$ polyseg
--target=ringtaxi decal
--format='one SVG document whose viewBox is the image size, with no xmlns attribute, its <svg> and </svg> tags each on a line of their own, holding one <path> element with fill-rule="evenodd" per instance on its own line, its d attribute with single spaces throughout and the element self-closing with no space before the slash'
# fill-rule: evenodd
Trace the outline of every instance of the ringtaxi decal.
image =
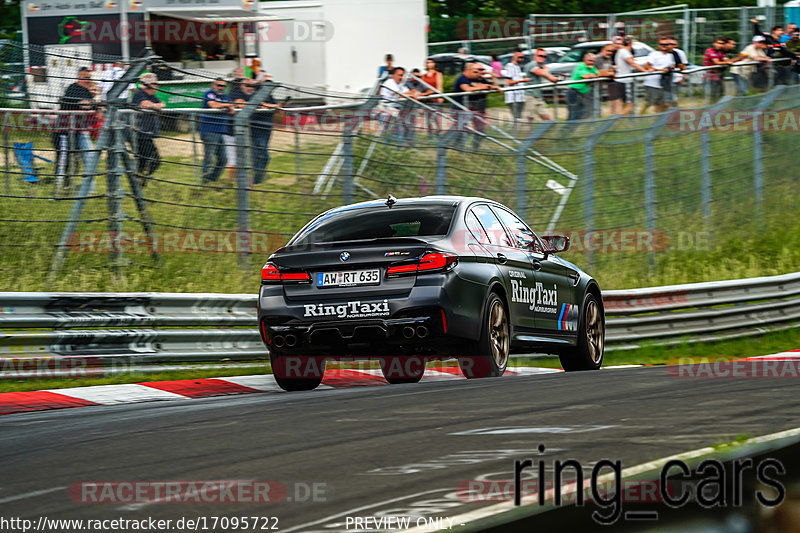
<svg viewBox="0 0 800 533">
<path fill-rule="evenodd" d="M 552 289 L 545 288 L 541 282 L 536 282 L 534 287 L 525 286 L 522 282 L 512 277 L 511 281 L 512 289 L 512 302 L 518 303 L 529 304 L 529 309 L 539 313 L 557 314 L 558 310 L 558 297 L 556 285 L 554 284 Z"/>
<path fill-rule="evenodd" d="M 388 304 L 388 300 L 384 299 L 382 302 L 372 303 L 357 301 L 349 301 L 343 304 L 328 305 L 322 304 L 304 304 L 304 317 L 311 317 L 334 316 L 338 318 L 359 318 L 389 316 L 390 312 Z"/>
</svg>

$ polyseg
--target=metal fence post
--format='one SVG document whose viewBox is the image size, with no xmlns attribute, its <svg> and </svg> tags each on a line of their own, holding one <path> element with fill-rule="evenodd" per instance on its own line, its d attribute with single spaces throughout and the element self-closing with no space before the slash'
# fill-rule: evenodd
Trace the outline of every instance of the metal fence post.
<svg viewBox="0 0 800 533">
<path fill-rule="evenodd" d="M 253 94 L 250 100 L 236 115 L 233 122 L 234 135 L 236 140 L 236 159 L 237 163 L 236 172 L 237 194 L 237 247 L 240 247 L 239 252 L 240 266 L 244 269 L 249 268 L 250 246 L 249 213 L 249 200 L 250 178 L 247 173 L 252 167 L 250 154 L 254 148 L 250 135 L 252 126 L 249 121 L 258 108 L 271 94 L 277 85 L 271 82 L 267 82 Z"/>
<path fill-rule="evenodd" d="M 446 180 L 447 164 L 447 147 L 449 140 L 449 134 L 442 135 L 439 135 L 439 141 L 437 149 L 436 185 L 437 194 L 442 195 L 446 194 L 447 186 Z"/>
<path fill-rule="evenodd" d="M 295 170 L 297 177 L 296 179 L 300 180 L 301 166 L 301 147 L 300 128 L 300 124 L 301 114 L 297 113 L 299 114 L 294 114 L 294 120 L 292 121 L 294 126 L 295 148 Z"/>
<path fill-rule="evenodd" d="M 763 181 L 764 175 L 763 162 L 763 119 L 753 125 L 753 159 L 754 195 L 757 215 L 759 222 L 763 220 Z M 786 87 L 781 85 L 764 95 L 762 99 L 754 110 L 757 117 L 764 111 L 779 97 Z"/>
<path fill-rule="evenodd" d="M 342 171 L 344 204 L 350 204 L 354 202 L 354 165 L 353 142 L 355 134 L 354 128 L 351 124 L 346 124 L 343 133 L 343 147 L 342 154 L 343 160 Z"/>
<path fill-rule="evenodd" d="M 4 128 L 3 133 L 4 160 L 5 162 L 5 184 L 6 194 L 10 194 L 10 182 L 9 169 L 11 164 L 9 150 L 9 143 L 10 143 L 8 130 Z"/>
<path fill-rule="evenodd" d="M 670 115 L 669 111 L 661 114 L 644 136 L 645 168 L 645 205 L 646 229 L 651 232 L 655 231 L 657 220 L 655 190 L 655 159 L 654 140 L 657 134 L 665 125 Z M 648 253 L 648 261 L 651 268 L 655 268 L 655 261 L 654 252 Z"/>
<path fill-rule="evenodd" d="M 700 133 L 701 163 L 701 192 L 702 210 L 706 231 L 710 233 L 711 223 L 711 217 L 712 187 L 711 181 L 712 175 L 710 141 L 710 134 L 708 128 L 703 128 Z M 726 107 L 729 102 L 734 97 L 730 96 L 724 96 L 719 102 L 710 108 L 713 117 L 718 111 Z"/>
<path fill-rule="evenodd" d="M 120 241 L 124 216 L 122 209 L 122 199 L 124 195 L 121 185 L 121 176 L 127 171 L 123 166 L 125 149 L 123 133 L 124 125 L 117 119 L 112 126 L 112 139 L 111 146 L 108 151 L 107 168 L 107 198 L 109 217 L 109 230 L 111 234 L 112 249 L 111 258 L 111 268 L 115 271 L 121 262 L 121 250 Z"/>
<path fill-rule="evenodd" d="M 585 185 L 584 196 L 584 225 L 586 231 L 592 231 L 594 226 L 594 205 L 595 199 L 594 176 L 594 149 L 600 137 L 609 131 L 619 118 L 615 116 L 601 122 L 598 126 L 587 138 L 583 148 L 584 154 L 584 158 L 583 177 Z M 593 265 L 594 252 L 589 250 L 587 260 L 588 265 Z"/>
<path fill-rule="evenodd" d="M 592 113 L 591 115 L 594 120 L 600 117 L 600 109 L 602 101 L 601 98 L 601 87 L 603 82 L 591 83 L 592 93 Z"/>
<path fill-rule="evenodd" d="M 100 158 L 100 153 L 108 147 L 111 135 L 111 127 L 117 119 L 118 109 L 126 103 L 119 96 L 131 83 L 135 82 L 148 65 L 153 56 L 149 54 L 147 58 L 137 61 L 127 70 L 119 81 L 109 91 L 107 100 L 108 104 L 106 122 L 97 141 L 95 148 L 90 155 L 86 171 L 78 192 L 78 198 L 73 205 L 68 222 L 63 231 L 55 252 L 49 275 L 51 282 L 62 265 L 68 251 L 70 237 L 76 228 L 87 197 L 92 189 L 96 172 Z"/>
<path fill-rule="evenodd" d="M 530 133 L 528 137 L 524 139 L 517 149 L 517 214 L 524 219 L 533 223 L 528 213 L 528 204 L 526 195 L 527 191 L 527 153 L 532 147 L 555 123 L 554 121 L 547 121 L 542 123 Z"/>
<path fill-rule="evenodd" d="M 191 127 L 192 158 L 193 168 L 194 177 L 196 181 L 200 181 L 200 176 L 199 171 L 200 165 L 198 161 L 197 136 L 197 117 L 189 114 L 188 119 L 190 121 Z"/>
</svg>

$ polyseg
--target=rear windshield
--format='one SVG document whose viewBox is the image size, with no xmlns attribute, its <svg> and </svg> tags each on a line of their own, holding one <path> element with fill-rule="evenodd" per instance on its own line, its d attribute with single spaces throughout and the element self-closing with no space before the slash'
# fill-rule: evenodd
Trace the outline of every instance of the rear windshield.
<svg viewBox="0 0 800 533">
<path fill-rule="evenodd" d="M 418 237 L 443 236 L 448 233 L 455 210 L 455 204 L 429 204 L 422 206 L 418 205 L 410 206 L 397 205 L 390 209 L 386 206 L 357 208 L 352 210 L 338 212 L 321 217 L 296 236 L 291 245 L 297 245 L 330 242 L 398 237 Z"/>
</svg>

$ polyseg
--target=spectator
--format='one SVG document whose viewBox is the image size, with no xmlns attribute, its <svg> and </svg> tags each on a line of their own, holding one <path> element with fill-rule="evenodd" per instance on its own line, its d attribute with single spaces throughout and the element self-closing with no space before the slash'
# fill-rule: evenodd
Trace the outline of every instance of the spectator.
<svg viewBox="0 0 800 533">
<path fill-rule="evenodd" d="M 509 106 L 513 119 L 513 126 L 512 131 L 516 132 L 519 121 L 521 121 L 525 103 L 525 94 L 524 90 L 507 90 L 504 94 L 505 103 Z M 511 61 L 506 66 L 506 72 L 508 79 L 507 86 L 512 87 L 521 83 L 528 83 L 532 80 L 523 76 L 522 70 L 520 66 L 524 60 L 524 54 L 521 52 L 514 52 Z"/>
<path fill-rule="evenodd" d="M 685 76 L 679 72 L 686 69 L 688 65 L 688 59 L 686 54 L 682 49 L 678 48 L 678 42 L 676 38 L 672 36 L 668 36 L 668 49 L 673 56 L 675 63 L 672 79 L 673 84 L 671 94 L 673 107 L 678 107 L 679 87 L 685 83 Z"/>
<path fill-rule="evenodd" d="M 383 108 L 386 113 L 381 116 L 387 131 L 393 119 L 396 119 L 397 124 L 396 137 L 398 143 L 403 143 L 412 138 L 410 127 L 407 123 L 410 116 L 408 112 L 404 96 L 411 98 L 417 98 L 418 92 L 409 88 L 403 81 L 405 74 L 405 69 L 402 67 L 396 67 L 392 72 L 390 77 L 384 81 L 379 92 L 382 100 Z"/>
<path fill-rule="evenodd" d="M 615 64 L 614 57 L 616 50 L 614 43 L 604 46 L 595 60 L 595 66 L 600 72 L 603 77 L 613 77 L 615 73 Z M 621 108 L 621 96 L 617 90 L 617 85 L 613 80 L 602 84 L 606 91 L 610 106 L 610 114 L 615 115 L 620 114 Z"/>
<path fill-rule="evenodd" d="M 125 72 L 124 64 L 121 60 L 117 60 L 113 64 L 112 68 L 104 71 L 101 77 L 101 100 L 106 102 L 108 91 L 114 86 L 114 82 L 122 78 Z M 122 92 L 120 96 L 123 100 L 127 100 L 129 93 L 130 86 Z"/>
<path fill-rule="evenodd" d="M 259 59 L 254 59 L 251 68 L 251 74 L 250 78 L 256 82 L 261 83 L 268 80 L 270 76 L 261 68 L 261 64 Z"/>
<path fill-rule="evenodd" d="M 794 23 L 789 22 L 786 27 L 786 32 L 780 37 L 779 42 L 782 44 L 784 44 L 791 39 L 792 34 L 798 30 L 798 26 Z"/>
<path fill-rule="evenodd" d="M 51 136 L 51 140 L 56 152 L 56 183 L 65 188 L 70 188 L 70 172 L 76 170 L 72 168 L 73 153 L 80 151 L 83 159 L 84 167 L 88 166 L 89 158 L 89 152 L 92 147 L 87 129 L 90 121 L 91 114 L 87 113 L 74 114 L 66 113 L 58 116 L 55 128 Z M 68 86 L 60 100 L 59 110 L 64 111 L 91 111 L 94 107 L 94 96 L 91 91 L 92 81 L 90 70 L 86 67 L 80 67 L 78 74 L 77 81 Z"/>
<path fill-rule="evenodd" d="M 655 73 L 645 78 L 646 101 L 640 114 L 644 114 L 648 107 L 653 106 L 656 112 L 663 112 L 668 109 L 672 101 L 671 94 L 672 80 L 672 72 L 675 65 L 674 55 L 670 52 L 667 38 L 663 37 L 659 39 L 658 49 L 649 54 L 644 68 Z"/>
<path fill-rule="evenodd" d="M 556 83 L 560 79 L 550 73 L 546 64 L 547 57 L 546 50 L 539 48 L 535 50 L 533 62 L 528 63 L 525 67 L 525 72 L 530 74 L 530 84 L 539 84 L 549 82 Z M 525 112 L 529 121 L 538 116 L 542 120 L 553 120 L 549 113 L 540 88 L 526 89 L 526 97 Z"/>
<path fill-rule="evenodd" d="M 382 78 L 386 75 L 391 74 L 393 67 L 393 63 L 394 59 L 392 54 L 386 54 L 385 59 L 385 65 L 381 65 L 379 68 L 378 78 Z"/>
<path fill-rule="evenodd" d="M 423 86 L 423 90 L 420 92 L 420 96 L 425 96 L 437 93 L 443 93 L 443 77 L 442 73 L 436 70 L 436 65 L 434 60 L 428 58 L 426 61 L 426 68 L 425 72 L 421 77 L 422 81 L 433 89 Z M 438 104 L 442 102 L 442 98 L 425 101 L 429 104 Z"/>
<path fill-rule="evenodd" d="M 712 69 L 705 71 L 704 76 L 706 82 L 707 90 L 711 103 L 717 102 L 724 94 L 724 84 L 723 82 L 724 68 Z M 716 37 L 711 47 L 706 50 L 704 54 L 704 66 L 727 66 L 729 61 L 724 52 L 725 40 L 723 37 Z"/>
<path fill-rule="evenodd" d="M 253 166 L 253 185 L 257 185 L 263 182 L 270 159 L 268 148 L 273 126 L 273 112 L 254 111 L 250 119 L 251 162 Z M 230 97 L 235 106 L 240 109 L 247 105 L 255 93 L 258 83 L 254 80 L 245 80 L 238 89 L 232 92 Z M 259 106 L 259 109 L 280 109 L 272 97 L 268 96 Z"/>
<path fill-rule="evenodd" d="M 746 60 L 747 56 L 741 52 L 734 56 L 731 55 L 736 48 L 737 43 L 733 38 L 727 37 L 723 48 L 730 65 L 741 61 Z M 740 75 L 736 67 L 730 68 L 730 73 L 735 85 L 737 92 L 737 96 L 746 96 L 748 88 L 746 78 Z"/>
<path fill-rule="evenodd" d="M 496 79 L 499 79 L 503 77 L 503 66 L 499 59 L 497 54 L 490 54 L 491 59 L 490 66 L 493 74 Z"/>
<path fill-rule="evenodd" d="M 635 62 L 633 52 L 633 40 L 629 37 L 625 37 L 622 42 L 622 46 L 617 52 L 615 57 L 616 75 L 620 77 L 614 82 L 617 86 L 617 92 L 619 95 L 621 104 L 620 113 L 624 115 L 630 114 L 633 109 L 633 93 L 635 85 L 635 79 L 621 77 L 635 72 L 647 72 L 647 70 Z"/>
<path fill-rule="evenodd" d="M 579 84 L 571 84 L 566 94 L 566 98 L 569 109 L 568 120 L 579 120 L 585 117 L 593 114 L 593 103 L 592 88 L 586 83 Z M 594 66 L 595 62 L 595 54 L 590 52 L 585 54 L 582 62 L 577 65 L 573 71 L 571 78 L 573 80 L 585 80 L 599 77 L 601 72 Z"/>
<path fill-rule="evenodd" d="M 166 106 L 155 94 L 158 89 L 158 81 L 155 75 L 151 73 L 145 73 L 140 76 L 140 89 L 134 93 L 131 104 L 137 111 L 135 129 L 135 144 L 137 163 L 137 178 L 142 187 L 146 187 L 147 179 L 157 170 L 161 163 L 160 154 L 153 140 L 159 136 L 160 130 L 160 121 L 158 113 Z"/>
<path fill-rule="evenodd" d="M 486 82 L 483 77 L 483 69 L 479 63 L 470 62 L 465 65 L 465 69 L 456 79 L 454 83 L 453 92 L 466 93 L 462 96 L 456 97 L 456 101 L 468 109 L 466 114 L 456 113 L 460 116 L 464 116 L 466 120 L 459 120 L 457 128 L 461 129 L 471 120 L 472 126 L 476 133 L 473 139 L 473 148 L 477 150 L 483 134 L 488 124 L 488 118 L 486 113 L 487 103 L 487 96 L 486 92 L 479 94 L 468 94 L 483 91 L 496 91 L 500 89 L 497 85 Z M 462 141 L 463 136 L 459 136 Z"/>
<path fill-rule="evenodd" d="M 765 37 L 762 35 L 755 35 L 751 43 L 741 51 L 740 56 L 744 60 L 749 62 L 754 61 L 761 63 L 755 66 L 734 66 L 731 70 L 734 75 L 738 75 L 743 79 L 749 79 L 754 88 L 761 90 L 765 89 L 767 85 L 767 79 L 766 66 L 771 63 L 771 59 L 766 52 L 767 46 Z"/>
<path fill-rule="evenodd" d="M 218 180 L 227 163 L 226 145 L 224 136 L 228 134 L 230 126 L 230 119 L 227 115 L 235 113 L 235 108 L 229 97 L 225 92 L 226 82 L 223 78 L 217 78 L 213 83 L 211 89 L 204 94 L 202 109 L 226 110 L 221 112 L 201 114 L 200 123 L 200 134 L 204 147 L 204 156 L 202 166 L 202 180 L 204 185 Z"/>
<path fill-rule="evenodd" d="M 758 24 L 758 20 L 754 18 L 750 20 L 754 26 L 754 35 L 760 35 L 764 37 L 767 45 L 766 51 L 768 56 L 774 60 L 787 58 L 793 61 L 797 60 L 797 55 L 787 49 L 785 45 L 781 44 L 781 38 L 784 34 L 783 27 L 779 25 L 773 26 L 770 33 L 766 33 L 762 32 Z M 773 66 L 775 73 L 775 85 L 785 85 L 791 82 L 790 74 L 793 71 L 789 61 L 783 61 Z"/>
<path fill-rule="evenodd" d="M 418 68 L 414 68 L 411 72 L 411 75 L 407 78 L 406 84 L 409 90 L 413 90 L 418 93 L 422 93 L 425 89 L 424 85 L 420 80 L 421 73 Z"/>
</svg>

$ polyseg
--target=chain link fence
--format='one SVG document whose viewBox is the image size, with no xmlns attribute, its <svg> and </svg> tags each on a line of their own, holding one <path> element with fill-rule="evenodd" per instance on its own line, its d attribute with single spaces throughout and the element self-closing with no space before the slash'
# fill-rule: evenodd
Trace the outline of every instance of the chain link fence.
<svg viewBox="0 0 800 533">
<path fill-rule="evenodd" d="M 723 99 L 714 105 L 657 114 L 564 121 L 515 123 L 504 108 L 491 107 L 486 115 L 468 109 L 447 95 L 431 100 L 380 101 L 377 84 L 367 95 L 331 95 L 317 91 L 313 95 L 346 103 L 300 107 L 296 102 L 311 90 L 272 82 L 234 88 L 235 80 L 225 80 L 226 88 L 250 93 L 235 109 L 166 108 L 146 110 L 130 101 L 147 86 L 161 100 L 169 89 L 140 81 L 142 74 L 165 66 L 153 57 L 134 61 L 111 86 L 104 101 L 94 97 L 91 109 L 32 109 L 31 102 L 3 109 L 0 241 L 3 274 L 0 290 L 76 291 L 256 292 L 259 272 L 268 255 L 315 215 L 334 206 L 375 198 L 445 194 L 489 197 L 515 208 L 538 232 L 570 235 L 573 247 L 566 257 L 589 269 L 606 289 L 730 277 L 719 271 L 770 231 L 780 229 L 795 211 L 796 177 L 786 170 L 799 143 L 796 109 L 800 101 L 800 86 L 778 87 L 766 93 Z M 780 257 L 763 256 L 772 265 L 758 274 L 778 273 L 796 267 L 796 252 L 778 250 Z M 212 90 L 218 82 L 213 75 L 191 72 Z M 48 70 L 48 74 L 74 82 L 75 73 Z M 0 48 L 1 63 L 19 50 Z M 755 273 L 727 268 L 733 278 Z"/>
</svg>

